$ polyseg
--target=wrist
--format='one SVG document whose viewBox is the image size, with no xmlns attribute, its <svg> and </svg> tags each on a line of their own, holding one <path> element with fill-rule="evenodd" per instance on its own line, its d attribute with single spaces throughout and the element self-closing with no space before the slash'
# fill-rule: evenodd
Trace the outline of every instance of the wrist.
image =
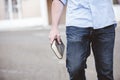
<svg viewBox="0 0 120 80">
<path fill-rule="evenodd" d="M 52 26 L 51 29 L 58 30 L 58 26 Z"/>
</svg>

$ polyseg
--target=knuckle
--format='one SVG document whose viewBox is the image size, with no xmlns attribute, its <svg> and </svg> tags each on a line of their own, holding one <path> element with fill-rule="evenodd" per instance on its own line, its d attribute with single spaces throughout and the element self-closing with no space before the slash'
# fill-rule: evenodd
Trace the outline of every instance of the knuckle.
<svg viewBox="0 0 120 80">
<path fill-rule="evenodd" d="M 60 37 L 60 34 L 56 35 L 59 37 Z"/>
</svg>

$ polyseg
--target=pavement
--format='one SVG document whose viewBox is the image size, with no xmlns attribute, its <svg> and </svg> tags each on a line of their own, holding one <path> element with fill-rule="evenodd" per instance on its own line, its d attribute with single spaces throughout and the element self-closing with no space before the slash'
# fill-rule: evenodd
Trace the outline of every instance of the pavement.
<svg viewBox="0 0 120 80">
<path fill-rule="evenodd" d="M 69 78 L 65 65 L 66 64 L 65 61 L 66 54 L 64 54 L 64 58 L 61 60 L 57 59 L 50 47 L 48 36 L 49 32 L 49 29 L 29 28 L 31 29 L 15 30 L 0 31 L 0 80 L 69 80 Z M 120 40 L 120 27 L 117 27 L 116 30 L 116 38 L 114 54 L 114 74 L 115 80 L 120 80 Z M 94 63 L 93 53 L 87 60 L 88 67 L 86 70 L 86 74 L 87 80 L 97 80 L 95 68 Z M 61 32 L 61 36 L 63 40 L 64 43 L 66 43 L 65 28 L 61 28 L 60 30 Z"/>
</svg>

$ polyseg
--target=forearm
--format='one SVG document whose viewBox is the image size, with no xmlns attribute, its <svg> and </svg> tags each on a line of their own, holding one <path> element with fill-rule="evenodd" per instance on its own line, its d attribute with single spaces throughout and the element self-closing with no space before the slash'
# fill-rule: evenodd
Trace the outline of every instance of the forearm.
<svg viewBox="0 0 120 80">
<path fill-rule="evenodd" d="M 52 16 L 52 28 L 53 28 L 57 29 L 59 24 L 60 18 L 63 11 L 64 5 L 58 0 L 54 0 L 52 3 L 52 10 L 51 8 Z"/>
</svg>

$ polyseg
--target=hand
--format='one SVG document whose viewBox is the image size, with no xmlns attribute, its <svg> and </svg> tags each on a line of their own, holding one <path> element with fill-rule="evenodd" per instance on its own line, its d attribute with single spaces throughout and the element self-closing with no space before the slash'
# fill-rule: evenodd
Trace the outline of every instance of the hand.
<svg viewBox="0 0 120 80">
<path fill-rule="evenodd" d="M 49 34 L 50 43 L 52 44 L 53 40 L 56 39 L 57 39 L 58 43 L 61 44 L 61 43 L 60 39 L 61 41 L 59 30 L 55 28 L 52 28 Z"/>
</svg>

